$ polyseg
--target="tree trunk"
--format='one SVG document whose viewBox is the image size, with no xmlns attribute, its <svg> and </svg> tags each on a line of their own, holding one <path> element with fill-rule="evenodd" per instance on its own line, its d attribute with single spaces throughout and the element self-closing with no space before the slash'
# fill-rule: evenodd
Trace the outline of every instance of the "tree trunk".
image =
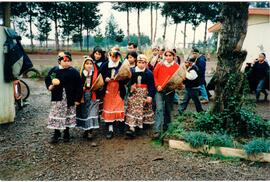
<svg viewBox="0 0 270 182">
<path fill-rule="evenodd" d="M 89 32 L 88 28 L 86 29 L 87 33 L 87 50 L 89 53 Z"/>
<path fill-rule="evenodd" d="M 140 51 L 141 48 L 140 35 L 140 8 L 138 8 L 137 11 L 138 18 L 137 19 L 138 33 L 138 47 Z"/>
<path fill-rule="evenodd" d="M 194 27 L 193 30 L 194 31 L 193 38 L 193 46 L 195 46 L 195 41 L 196 31 L 196 27 Z"/>
<path fill-rule="evenodd" d="M 206 52 L 207 43 L 206 39 L 207 35 L 207 28 L 208 20 L 206 20 L 205 24 L 205 28 L 204 39 L 203 46 L 204 44 L 203 48 L 203 52 Z"/>
<path fill-rule="evenodd" d="M 130 38 L 129 25 L 129 9 L 127 6 L 127 36 L 128 42 L 130 42 Z"/>
<path fill-rule="evenodd" d="M 177 31 L 178 23 L 176 23 L 175 31 L 174 38 L 174 47 L 176 47 L 175 42 L 176 44 L 176 39 Z"/>
<path fill-rule="evenodd" d="M 186 48 L 186 28 L 187 22 L 185 20 L 184 29 L 184 38 L 183 45 L 184 43 L 183 47 Z"/>
<path fill-rule="evenodd" d="M 2 2 L 3 6 L 3 12 L 2 10 L 3 14 L 3 25 L 6 27 L 10 27 L 10 23 L 11 11 L 11 2 Z"/>
<path fill-rule="evenodd" d="M 33 39 L 32 24 L 32 8 L 30 3 L 30 10 L 29 17 L 30 29 L 30 33 L 31 47 L 31 52 L 35 51 L 34 50 Z"/>
<path fill-rule="evenodd" d="M 80 43 L 80 49 L 82 53 L 82 49 L 83 45 L 82 46 L 83 42 L 83 33 L 82 35 L 83 27 L 83 10 L 81 10 L 81 16 L 80 29 L 80 38 L 81 36 Z"/>
<path fill-rule="evenodd" d="M 57 3 L 55 3 L 54 6 L 54 17 L 55 31 L 55 36 L 56 50 L 59 51 L 60 50 L 59 47 L 58 31 L 58 21 L 57 14 L 58 12 L 57 7 Z"/>
<path fill-rule="evenodd" d="M 162 37 L 163 37 L 163 40 L 165 40 L 166 33 L 167 23 L 168 15 L 166 15 L 165 18 L 164 29 L 164 33 Z"/>
<path fill-rule="evenodd" d="M 230 97 L 239 98 L 239 102 L 235 102 L 234 107 L 240 104 L 242 96 L 241 91 L 240 92 L 243 79 L 243 74 L 240 73 L 240 69 L 242 64 L 246 57 L 247 53 L 246 51 L 241 51 L 241 50 L 247 31 L 248 9 L 249 3 L 245 2 L 230 3 L 228 2 L 224 4 L 221 14 L 224 19 L 224 22 L 222 22 L 220 44 L 218 51 L 218 61 L 216 71 L 217 80 L 216 83 L 215 96 L 215 100 L 214 104 L 212 108 L 212 112 L 217 113 L 224 111 L 224 109 L 228 109 L 228 104 L 230 104 Z M 232 75 L 236 75 L 234 80 L 229 82 Z"/>
<path fill-rule="evenodd" d="M 67 35 L 67 50 L 69 50 L 69 39 L 70 41 L 69 35 Z"/>
<path fill-rule="evenodd" d="M 155 28 L 153 40 L 155 42 L 157 30 L 157 26 L 158 16 L 158 9 L 157 7 L 155 12 L 157 13 L 155 13 L 156 17 L 155 22 Z"/>
<path fill-rule="evenodd" d="M 151 26 L 150 28 L 151 30 L 151 36 L 150 38 L 151 42 L 152 45 L 153 41 L 153 6 L 151 1 L 150 3 L 150 20 L 151 24 L 150 22 Z"/>
</svg>

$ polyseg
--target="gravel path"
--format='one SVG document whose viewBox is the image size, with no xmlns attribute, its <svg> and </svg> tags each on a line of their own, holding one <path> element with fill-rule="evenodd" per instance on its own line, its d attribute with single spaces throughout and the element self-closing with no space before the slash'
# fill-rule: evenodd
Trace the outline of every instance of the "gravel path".
<svg viewBox="0 0 270 182">
<path fill-rule="evenodd" d="M 102 131 L 96 132 L 96 140 L 97 146 L 93 146 L 91 142 L 81 140 L 81 131 L 76 129 L 71 130 L 72 139 L 70 143 L 63 143 L 62 141 L 56 145 L 52 145 L 47 142 L 52 132 L 46 128 L 46 122 L 49 110 L 50 96 L 45 87 L 43 81 L 35 81 L 27 80 L 31 88 L 31 95 L 29 99 L 30 104 L 18 113 L 14 123 L 9 125 L 0 125 L 0 180 L 270 180 L 270 164 L 236 160 L 221 160 L 217 158 L 204 156 L 200 154 L 195 154 L 183 152 L 153 143 L 146 132 L 133 140 L 126 140 L 123 136 L 118 135 L 111 140 L 106 140 Z M 267 106 L 260 107 L 262 113 L 268 112 Z"/>
</svg>

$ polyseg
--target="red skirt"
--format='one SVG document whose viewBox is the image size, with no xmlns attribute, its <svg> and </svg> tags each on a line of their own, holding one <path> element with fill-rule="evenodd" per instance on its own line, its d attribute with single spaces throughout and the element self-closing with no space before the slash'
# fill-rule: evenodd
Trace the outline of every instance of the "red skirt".
<svg viewBox="0 0 270 182">
<path fill-rule="evenodd" d="M 124 111 L 124 101 L 120 96 L 119 83 L 116 81 L 110 81 L 107 86 L 106 94 L 105 94 L 103 102 L 103 107 L 102 118 L 105 122 L 124 121 L 125 114 Z"/>
</svg>

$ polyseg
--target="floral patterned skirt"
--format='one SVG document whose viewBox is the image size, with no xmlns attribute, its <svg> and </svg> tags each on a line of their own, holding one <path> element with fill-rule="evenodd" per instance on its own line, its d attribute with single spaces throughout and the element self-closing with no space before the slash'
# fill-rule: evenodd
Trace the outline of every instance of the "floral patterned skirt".
<svg viewBox="0 0 270 182">
<path fill-rule="evenodd" d="M 49 116 L 48 126 L 47 127 L 51 129 L 66 129 L 66 127 L 75 127 L 76 125 L 76 107 L 74 106 L 67 107 L 67 100 L 65 91 L 63 91 L 63 99 L 60 101 L 52 101 L 51 104 L 51 108 Z"/>
<path fill-rule="evenodd" d="M 107 86 L 106 94 L 105 94 L 103 102 L 103 107 L 102 118 L 105 122 L 124 121 L 125 114 L 124 111 L 124 100 L 121 98 L 119 88 L 119 83 L 116 81 L 110 81 Z"/>
<path fill-rule="evenodd" d="M 76 117 L 77 123 L 76 127 L 80 128 L 84 130 L 94 129 L 95 128 L 99 128 L 98 115 L 99 117 L 99 101 L 93 101 L 91 98 L 91 92 L 87 92 L 85 93 L 84 94 L 84 103 L 80 104 L 76 109 Z"/>
<path fill-rule="evenodd" d="M 128 99 L 128 103 L 126 115 L 126 124 L 130 126 L 131 127 L 136 127 L 143 128 L 143 124 L 153 124 L 154 122 L 154 113 L 152 108 L 152 104 L 147 104 L 145 101 L 148 93 L 147 89 L 143 88 L 137 88 L 135 92 L 130 95 Z"/>
</svg>

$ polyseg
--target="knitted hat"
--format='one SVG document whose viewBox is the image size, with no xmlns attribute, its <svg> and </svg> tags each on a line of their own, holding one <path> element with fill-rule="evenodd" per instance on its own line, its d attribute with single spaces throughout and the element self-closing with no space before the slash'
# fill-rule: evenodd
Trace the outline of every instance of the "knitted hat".
<svg viewBox="0 0 270 182">
<path fill-rule="evenodd" d="M 199 53 L 199 50 L 197 48 L 193 48 L 192 53 Z"/>
<path fill-rule="evenodd" d="M 160 47 L 157 45 L 153 45 L 152 48 L 152 50 L 160 50 Z"/>
<path fill-rule="evenodd" d="M 92 58 L 88 56 L 84 56 L 84 60 L 81 67 L 80 72 L 81 77 L 82 75 L 82 73 L 84 69 L 85 62 L 89 60 L 94 64 L 94 62 Z"/>
</svg>

